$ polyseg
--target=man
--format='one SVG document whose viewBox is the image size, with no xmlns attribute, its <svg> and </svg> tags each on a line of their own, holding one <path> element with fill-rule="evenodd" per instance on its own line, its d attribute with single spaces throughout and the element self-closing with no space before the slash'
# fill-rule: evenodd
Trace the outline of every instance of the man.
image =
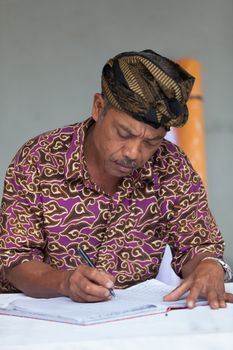
<svg viewBox="0 0 233 350">
<path fill-rule="evenodd" d="M 33 297 L 53 297 L 65 295 L 79 302 L 91 302 L 111 299 L 110 288 L 124 288 L 151 278 L 157 275 L 166 244 L 170 245 L 173 256 L 172 267 L 183 280 L 179 287 L 167 296 L 165 300 L 175 300 L 188 291 L 187 304 L 191 309 L 200 295 L 206 296 L 211 308 L 225 307 L 227 302 L 233 302 L 233 295 L 224 292 L 224 279 L 231 278 L 229 268 L 222 260 L 224 245 L 221 235 L 209 210 L 205 192 L 200 179 L 181 150 L 163 138 L 171 126 L 180 127 L 187 121 L 188 113 L 186 105 L 194 80 L 189 74 L 176 64 L 150 50 L 139 52 L 127 52 L 110 59 L 104 67 L 102 75 L 102 93 L 95 93 L 92 110 L 92 117 L 83 122 L 40 135 L 26 143 L 16 155 L 7 172 L 2 207 L 0 244 L 2 264 L 2 292 L 19 290 Z M 80 245 L 94 264 L 95 268 L 87 266 L 77 252 Z"/>
</svg>

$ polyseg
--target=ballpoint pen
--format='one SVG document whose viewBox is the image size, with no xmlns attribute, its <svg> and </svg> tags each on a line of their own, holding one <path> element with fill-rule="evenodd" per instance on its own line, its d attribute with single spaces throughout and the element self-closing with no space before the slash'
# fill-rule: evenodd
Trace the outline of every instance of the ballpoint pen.
<svg viewBox="0 0 233 350">
<path fill-rule="evenodd" d="M 78 248 L 78 252 L 79 254 L 87 264 L 89 266 L 93 268 L 96 266 L 92 263 L 92 262 L 88 256 L 85 252 L 83 248 L 80 245 Z M 116 296 L 114 290 L 112 288 L 108 288 L 109 291 L 112 296 L 114 297 Z"/>
</svg>

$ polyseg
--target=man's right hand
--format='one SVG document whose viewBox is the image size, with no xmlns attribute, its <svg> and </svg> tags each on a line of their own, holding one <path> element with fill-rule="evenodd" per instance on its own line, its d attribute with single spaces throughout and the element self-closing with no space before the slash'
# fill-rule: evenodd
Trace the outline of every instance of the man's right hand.
<svg viewBox="0 0 233 350">
<path fill-rule="evenodd" d="M 90 267 L 86 265 L 79 265 L 75 270 L 69 271 L 64 271 L 64 280 L 61 287 L 63 291 L 64 295 L 68 296 L 73 300 L 77 302 L 96 302 L 111 299 L 111 295 L 108 289 L 114 287 L 115 278 L 111 275 L 103 271 L 100 271 L 95 268 Z"/>
<path fill-rule="evenodd" d="M 5 269 L 7 279 L 17 289 L 32 297 L 47 298 L 63 296 L 68 296 L 73 300 L 79 302 L 94 302 L 107 300 L 111 299 L 111 295 L 108 289 L 114 287 L 115 278 L 110 274 L 85 265 L 79 265 L 76 269 L 63 271 L 55 269 L 45 263 L 33 260 L 23 263 L 11 268 Z"/>
</svg>

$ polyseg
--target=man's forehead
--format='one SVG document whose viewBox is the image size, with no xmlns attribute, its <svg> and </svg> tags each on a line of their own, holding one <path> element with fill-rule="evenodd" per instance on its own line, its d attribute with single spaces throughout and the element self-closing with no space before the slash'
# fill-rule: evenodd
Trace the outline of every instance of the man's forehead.
<svg viewBox="0 0 233 350">
<path fill-rule="evenodd" d="M 112 115 L 113 119 L 112 121 L 116 127 L 123 129 L 128 132 L 135 136 L 143 136 L 146 138 L 151 139 L 162 138 L 165 136 L 166 132 L 165 128 L 161 127 L 157 129 L 143 122 L 141 122 L 132 117 L 126 113 L 118 111 L 115 110 Z"/>
</svg>

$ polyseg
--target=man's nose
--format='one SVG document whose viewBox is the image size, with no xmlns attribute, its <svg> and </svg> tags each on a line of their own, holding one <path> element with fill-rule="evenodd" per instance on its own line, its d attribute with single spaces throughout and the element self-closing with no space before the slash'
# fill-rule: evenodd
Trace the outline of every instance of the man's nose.
<svg viewBox="0 0 233 350">
<path fill-rule="evenodd" d="M 125 144 L 123 154 L 124 152 L 124 157 L 134 161 L 138 160 L 140 158 L 141 150 L 141 143 L 135 140 L 130 140 L 132 141 L 129 141 Z"/>
</svg>

